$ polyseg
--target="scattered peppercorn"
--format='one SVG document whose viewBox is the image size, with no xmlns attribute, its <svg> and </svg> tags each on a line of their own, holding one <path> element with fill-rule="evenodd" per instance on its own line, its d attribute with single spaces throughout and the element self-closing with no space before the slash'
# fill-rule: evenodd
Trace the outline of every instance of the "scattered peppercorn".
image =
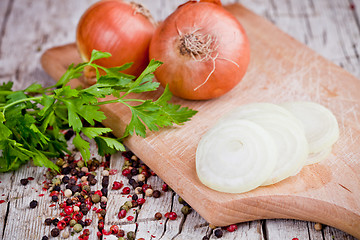
<svg viewBox="0 0 360 240">
<path fill-rule="evenodd" d="M 161 196 L 161 192 L 158 190 L 154 190 L 152 194 L 152 197 L 157 198 L 159 198 Z"/>
<path fill-rule="evenodd" d="M 154 217 L 155 217 L 156 220 L 160 220 L 162 218 L 162 214 L 159 212 L 157 212 Z"/>
<path fill-rule="evenodd" d="M 192 210 L 193 209 L 188 206 L 183 206 L 181 210 L 181 212 L 185 215 L 189 215 L 187 214 L 191 213 Z"/>
<path fill-rule="evenodd" d="M 48 219 L 45 219 L 44 223 L 46 226 L 50 226 L 52 222 L 52 219 L 50 218 L 46 218 Z"/>
<path fill-rule="evenodd" d="M 119 230 L 117 235 L 120 237 L 124 237 L 125 235 L 125 234 L 124 230 L 120 229 Z"/>
<path fill-rule="evenodd" d="M 177 218 L 177 214 L 174 212 L 170 212 L 169 215 L 169 219 L 172 220 L 176 220 Z"/>
<path fill-rule="evenodd" d="M 57 228 L 55 228 L 51 230 L 51 235 L 52 237 L 56 237 L 59 236 L 60 232 L 61 231 Z"/>
<path fill-rule="evenodd" d="M 26 185 L 28 184 L 29 180 L 27 179 L 21 179 L 20 181 L 21 185 L 27 186 Z"/>
<path fill-rule="evenodd" d="M 31 207 L 32 209 L 37 207 L 38 203 L 36 200 L 32 200 L 34 201 L 31 201 L 29 205 L 30 205 L 30 209 Z"/>
<path fill-rule="evenodd" d="M 73 228 L 76 233 L 77 233 L 81 232 L 83 228 L 81 224 L 75 224 Z"/>
<path fill-rule="evenodd" d="M 223 231 L 221 229 L 217 229 L 214 231 L 214 235 L 218 238 L 221 238 L 223 235 Z"/>
<path fill-rule="evenodd" d="M 236 231 L 238 227 L 237 226 L 236 224 L 231 224 L 233 225 L 229 225 L 226 229 L 228 232 L 232 232 Z"/>
<path fill-rule="evenodd" d="M 209 240 L 209 237 L 207 236 L 205 236 L 201 239 L 204 240 Z"/>
<path fill-rule="evenodd" d="M 321 223 L 315 223 L 314 225 L 314 229 L 318 231 L 321 231 L 323 227 Z"/>
<path fill-rule="evenodd" d="M 95 194 L 91 196 L 91 198 L 92 202 L 96 203 L 100 202 L 101 198 L 98 194 Z"/>
<path fill-rule="evenodd" d="M 54 195 L 51 197 L 53 202 L 57 202 L 59 199 L 57 195 Z"/>
<path fill-rule="evenodd" d="M 135 238 L 135 233 L 133 231 L 129 231 L 127 234 L 127 239 L 130 240 L 134 240 Z"/>
<path fill-rule="evenodd" d="M 41 240 L 48 240 L 49 238 L 47 236 L 43 236 Z"/>
</svg>

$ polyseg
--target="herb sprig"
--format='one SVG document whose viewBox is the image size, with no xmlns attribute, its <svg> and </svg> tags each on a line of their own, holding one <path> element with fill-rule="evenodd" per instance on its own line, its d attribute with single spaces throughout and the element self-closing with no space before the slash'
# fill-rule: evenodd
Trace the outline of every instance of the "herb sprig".
<svg viewBox="0 0 360 240">
<path fill-rule="evenodd" d="M 31 159 L 36 166 L 43 166 L 56 170 L 60 170 L 49 158 L 59 157 L 69 152 L 63 131 L 72 128 L 75 133 L 73 144 L 80 152 L 85 161 L 90 159 L 89 143 L 83 136 L 93 140 L 97 143 L 99 154 L 103 155 L 125 150 L 122 139 L 133 134 L 146 137 L 146 130 L 157 131 L 161 127 L 171 126 L 175 124 L 181 124 L 189 120 L 197 112 L 186 107 L 169 103 L 172 95 L 167 86 L 163 93 L 156 101 L 124 98 L 130 93 L 139 93 L 153 91 L 159 87 L 159 83 L 153 81 L 153 72 L 160 66 L 162 62 L 151 60 L 147 67 L 138 78 L 119 72 L 130 67 L 131 63 L 119 67 L 105 68 L 94 63 L 97 59 L 110 57 L 111 54 L 94 50 L 89 62 L 69 66 L 65 73 L 56 84 L 50 87 L 44 87 L 39 84 L 32 84 L 24 90 L 12 91 L 12 82 L 0 84 L 0 172 L 16 170 Z M 103 127 L 96 127 L 94 123 L 103 121 L 106 117 L 100 109 L 99 105 L 115 103 L 123 103 L 131 110 L 132 116 L 123 136 L 119 138 L 108 136 L 112 129 Z M 86 66 L 91 66 L 96 70 L 97 83 L 85 89 L 73 89 L 66 84 L 72 79 L 79 78 Z M 116 99 L 105 101 L 98 101 L 99 98 L 103 98 L 111 94 Z M 136 102 L 138 105 L 130 105 L 129 102 Z M 100 70 L 106 73 L 100 75 Z"/>
</svg>

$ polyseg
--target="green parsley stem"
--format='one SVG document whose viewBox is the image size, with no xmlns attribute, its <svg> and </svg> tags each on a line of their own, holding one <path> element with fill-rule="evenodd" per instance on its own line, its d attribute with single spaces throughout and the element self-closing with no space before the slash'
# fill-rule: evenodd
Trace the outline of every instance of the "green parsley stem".
<svg viewBox="0 0 360 240">
<path fill-rule="evenodd" d="M 143 102 L 141 103 L 145 102 L 145 100 L 139 99 L 114 99 L 116 100 L 111 100 L 107 101 L 99 102 L 93 105 L 103 105 L 113 103 L 117 103 L 119 102 L 124 103 L 128 101 L 131 102 L 129 101 L 138 102 Z"/>
<path fill-rule="evenodd" d="M 26 98 L 15 101 L 9 104 L 4 106 L 5 107 L 1 107 L 3 108 L 3 112 L 8 108 L 12 106 L 23 102 L 30 101 L 40 100 L 44 97 L 43 96 L 39 96 L 39 97 Z"/>
</svg>

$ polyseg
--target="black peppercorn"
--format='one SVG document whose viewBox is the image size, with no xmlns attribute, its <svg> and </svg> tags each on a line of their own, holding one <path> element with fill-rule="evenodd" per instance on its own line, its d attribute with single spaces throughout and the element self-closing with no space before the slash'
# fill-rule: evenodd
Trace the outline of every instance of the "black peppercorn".
<svg viewBox="0 0 360 240">
<path fill-rule="evenodd" d="M 45 219 L 44 223 L 46 226 L 50 226 L 52 222 L 52 219 L 50 218 L 46 218 L 48 219 Z"/>
<path fill-rule="evenodd" d="M 76 180 L 74 178 L 70 178 L 68 184 L 72 185 L 76 185 Z"/>
<path fill-rule="evenodd" d="M 38 204 L 39 203 L 35 200 L 34 200 L 30 202 L 30 208 L 36 208 Z"/>
<path fill-rule="evenodd" d="M 144 184 L 144 182 L 140 181 L 138 183 L 141 188 Z"/>
<path fill-rule="evenodd" d="M 106 202 L 100 202 L 100 208 L 105 209 L 107 205 Z"/>
<path fill-rule="evenodd" d="M 74 167 L 73 169 L 71 169 L 70 173 L 72 176 L 76 176 L 78 173 L 78 169 L 77 171 Z"/>
<path fill-rule="evenodd" d="M 137 168 L 133 168 L 132 170 L 131 168 L 131 175 L 134 176 L 138 174 L 139 174 L 139 172 Z"/>
<path fill-rule="evenodd" d="M 71 169 L 68 165 L 67 167 L 62 168 L 62 174 L 66 175 L 70 173 Z"/>
<path fill-rule="evenodd" d="M 79 186 L 75 185 L 71 187 L 71 191 L 74 193 L 76 192 L 80 192 L 80 190 L 81 190 Z"/>
<path fill-rule="evenodd" d="M 137 189 L 135 188 L 139 187 L 139 183 L 135 181 L 134 185 L 133 183 L 132 185 L 133 189 Z"/>
<path fill-rule="evenodd" d="M 90 185 L 96 185 L 97 181 L 96 179 L 92 179 L 89 181 Z"/>
<path fill-rule="evenodd" d="M 48 240 L 49 238 L 47 236 L 43 236 L 41 240 Z"/>
<path fill-rule="evenodd" d="M 51 199 L 53 202 L 57 202 L 59 199 L 57 195 L 53 195 L 51 198 Z"/>
<path fill-rule="evenodd" d="M 68 183 L 70 178 L 68 176 L 64 176 L 62 179 L 62 181 L 65 185 L 66 184 Z"/>
<path fill-rule="evenodd" d="M 84 203 L 85 203 L 85 198 L 81 195 L 79 196 L 78 197 L 79 202 Z"/>
<path fill-rule="evenodd" d="M 158 190 L 154 190 L 152 196 L 152 197 L 157 198 L 159 198 L 161 196 L 161 192 Z"/>
<path fill-rule="evenodd" d="M 74 203 L 70 198 L 66 200 L 66 205 L 70 206 L 74 204 Z"/>
<path fill-rule="evenodd" d="M 85 222 L 82 220 L 77 221 L 78 225 L 79 223 L 83 228 L 85 226 Z"/>
<path fill-rule="evenodd" d="M 209 240 L 209 237 L 205 236 L 201 239 L 204 240 Z"/>
<path fill-rule="evenodd" d="M 69 129 L 64 135 L 64 136 L 67 141 L 71 139 L 70 138 L 74 135 L 74 131 L 71 129 Z"/>
<path fill-rule="evenodd" d="M 109 183 L 109 176 L 104 176 L 102 180 L 102 187 L 104 187 L 104 188 L 108 187 Z"/>
<path fill-rule="evenodd" d="M 25 185 L 24 186 L 28 184 L 29 180 L 27 179 L 21 179 L 20 181 L 21 185 Z"/>
<path fill-rule="evenodd" d="M 105 195 L 105 198 L 108 194 L 108 189 L 106 188 L 102 188 L 101 191 L 104 197 Z"/>
<path fill-rule="evenodd" d="M 54 186 L 52 191 L 55 191 L 60 192 L 61 189 L 59 185 L 56 185 Z"/>
<path fill-rule="evenodd" d="M 90 173 L 87 177 L 87 180 L 90 181 L 95 178 L 95 176 L 91 174 Z"/>
<path fill-rule="evenodd" d="M 70 189 L 71 191 L 72 186 L 73 186 L 75 185 L 67 184 L 65 187 L 65 189 Z"/>
<path fill-rule="evenodd" d="M 138 195 L 137 194 L 133 194 L 132 196 L 132 200 L 136 201 L 138 199 Z"/>
<path fill-rule="evenodd" d="M 51 235 L 52 237 L 56 237 L 59 236 L 60 232 L 61 231 L 57 228 L 55 228 L 51 230 Z"/>
<path fill-rule="evenodd" d="M 136 182 L 136 180 L 132 178 L 131 179 L 130 178 L 128 182 L 132 187 Z"/>
<path fill-rule="evenodd" d="M 223 235 L 223 231 L 220 229 L 216 229 L 214 233 L 214 234 L 217 238 L 221 238 Z"/>
<path fill-rule="evenodd" d="M 86 175 L 86 173 L 82 171 L 79 171 L 77 174 L 78 178 L 80 178 Z"/>
<path fill-rule="evenodd" d="M 52 224 L 55 226 L 57 226 L 57 224 L 59 221 L 59 219 L 55 218 L 53 219 L 52 220 Z"/>
</svg>

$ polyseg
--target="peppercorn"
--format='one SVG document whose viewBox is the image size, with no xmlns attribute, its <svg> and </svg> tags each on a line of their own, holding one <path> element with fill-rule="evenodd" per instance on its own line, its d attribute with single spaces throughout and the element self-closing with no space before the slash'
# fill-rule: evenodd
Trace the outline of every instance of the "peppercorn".
<svg viewBox="0 0 360 240">
<path fill-rule="evenodd" d="M 32 209 L 37 207 L 38 203 L 36 200 L 32 200 L 29 205 L 30 205 L 30 209 L 31 207 Z"/>
<path fill-rule="evenodd" d="M 52 224 L 55 226 L 57 226 L 57 224 L 59 221 L 59 219 L 55 218 L 53 219 L 52 220 Z"/>
<path fill-rule="evenodd" d="M 52 222 L 52 219 L 50 218 L 46 218 L 48 219 L 45 219 L 44 223 L 46 226 L 50 226 Z"/>
<path fill-rule="evenodd" d="M 133 194 L 132 196 L 132 200 L 136 201 L 138 199 L 138 195 L 137 194 Z"/>
<path fill-rule="evenodd" d="M 103 195 L 103 196 L 107 196 L 108 194 L 108 188 L 102 188 L 101 191 Z"/>
<path fill-rule="evenodd" d="M 159 212 L 157 212 L 154 217 L 155 217 L 156 220 L 160 220 L 162 218 L 162 214 Z"/>
<path fill-rule="evenodd" d="M 97 184 L 97 180 L 94 178 L 95 179 L 91 179 L 89 182 L 90 186 L 91 184 L 92 186 Z"/>
<path fill-rule="evenodd" d="M 135 190 L 136 195 L 137 194 L 141 194 L 143 192 L 141 187 L 136 187 Z"/>
<path fill-rule="evenodd" d="M 47 236 L 43 236 L 41 240 L 48 240 L 49 238 Z"/>
<path fill-rule="evenodd" d="M 90 219 L 85 219 L 84 223 L 85 221 L 85 226 L 90 226 L 92 222 L 92 220 Z"/>
<path fill-rule="evenodd" d="M 138 174 L 138 170 L 136 168 L 132 168 L 134 169 L 131 169 L 130 173 L 132 176 L 136 176 Z"/>
<path fill-rule="evenodd" d="M 105 209 L 107 205 L 107 203 L 105 202 L 100 202 L 100 208 Z"/>
<path fill-rule="evenodd" d="M 105 217 L 106 213 L 106 211 L 107 210 L 103 209 L 100 211 L 100 215 L 103 217 Z"/>
<path fill-rule="evenodd" d="M 89 185 L 84 185 L 82 188 L 82 190 L 87 192 L 88 194 L 91 190 L 91 189 Z"/>
<path fill-rule="evenodd" d="M 107 170 L 103 170 L 102 172 L 102 176 L 109 176 L 109 171 Z"/>
<path fill-rule="evenodd" d="M 60 158 L 58 158 L 55 163 L 57 166 L 62 167 L 65 163 L 64 159 Z"/>
<path fill-rule="evenodd" d="M 85 174 L 89 172 L 87 171 L 89 171 L 87 167 L 83 167 L 82 166 L 81 171 L 85 173 Z"/>
<path fill-rule="evenodd" d="M 159 198 L 161 196 L 161 192 L 158 190 L 154 190 L 152 194 L 152 197 L 157 198 Z"/>
<path fill-rule="evenodd" d="M 144 182 L 143 181 L 139 181 L 138 183 L 141 188 L 144 184 Z"/>
<path fill-rule="evenodd" d="M 126 236 L 125 235 L 125 234 L 124 230 L 120 229 L 119 230 L 117 236 L 122 237 Z"/>
<path fill-rule="evenodd" d="M 125 218 L 127 213 L 127 211 L 123 209 L 121 209 L 118 214 L 118 218 L 121 219 Z"/>
<path fill-rule="evenodd" d="M 53 202 L 57 202 L 59 199 L 57 195 L 53 195 L 51 198 L 51 199 Z"/>
<path fill-rule="evenodd" d="M 177 214 L 174 212 L 170 212 L 168 217 L 169 217 L 170 220 L 176 220 L 177 218 Z"/>
<path fill-rule="evenodd" d="M 181 212 L 185 215 L 189 215 L 187 214 L 191 213 L 192 209 L 191 208 L 187 206 L 183 206 L 181 210 Z"/>
<path fill-rule="evenodd" d="M 72 168 L 70 172 L 71 175 L 73 176 L 77 176 L 78 172 L 78 170 L 74 168 Z"/>
<path fill-rule="evenodd" d="M 204 240 L 209 240 L 209 237 L 207 236 L 205 236 L 201 239 Z"/>
<path fill-rule="evenodd" d="M 68 184 L 72 185 L 72 186 L 76 185 L 76 179 L 72 178 L 70 178 Z"/>
<path fill-rule="evenodd" d="M 135 233 L 133 231 L 129 231 L 127 234 L 127 239 L 130 240 L 135 240 Z"/>
<path fill-rule="evenodd" d="M 78 220 L 77 223 L 81 225 L 83 227 L 85 227 L 85 222 L 82 220 Z"/>
<path fill-rule="evenodd" d="M 70 173 L 71 171 L 71 169 L 68 165 L 67 167 L 63 167 L 61 173 L 62 171 L 62 174 L 66 175 Z"/>
<path fill-rule="evenodd" d="M 75 224 L 73 228 L 76 233 L 77 233 L 81 232 L 83 228 L 81 224 Z"/>
<path fill-rule="evenodd" d="M 85 172 L 80 171 L 79 170 L 77 174 L 78 178 L 83 178 L 83 177 L 85 178 L 81 181 L 84 182 L 88 179 L 87 178 L 85 175 L 86 175 Z"/>
<path fill-rule="evenodd" d="M 217 229 L 214 231 L 214 235 L 218 238 L 221 238 L 223 235 L 223 231 L 221 229 Z"/>
<path fill-rule="evenodd" d="M 77 167 L 81 168 L 80 169 L 85 166 L 84 160 L 83 162 L 82 160 L 77 162 Z"/>
<path fill-rule="evenodd" d="M 132 178 L 131 177 L 128 181 L 129 185 L 133 186 L 136 182 L 136 180 Z"/>
<path fill-rule="evenodd" d="M 69 231 L 65 230 L 64 232 L 63 230 L 62 237 L 63 238 L 67 239 L 65 238 L 69 238 L 70 234 Z"/>
<path fill-rule="evenodd" d="M 236 231 L 238 227 L 237 226 L 236 224 L 231 224 L 233 225 L 229 225 L 226 229 L 228 232 L 232 232 Z"/>
<path fill-rule="evenodd" d="M 56 185 L 54 186 L 52 191 L 55 191 L 60 192 L 61 189 L 59 185 Z"/>
<path fill-rule="evenodd" d="M 81 189 L 80 188 L 78 185 L 75 185 L 71 187 L 71 190 L 73 193 L 80 192 Z"/>
<path fill-rule="evenodd" d="M 178 198 L 178 202 L 181 204 L 184 204 L 186 202 L 183 200 L 184 199 L 179 196 Z"/>
<path fill-rule="evenodd" d="M 21 185 L 27 186 L 26 185 L 28 184 L 29 180 L 27 179 L 21 179 L 20 181 Z"/>
<path fill-rule="evenodd" d="M 69 223 L 70 227 L 74 227 L 75 225 L 76 223 L 77 225 L 77 221 L 74 219 L 72 219 L 72 221 L 71 219 Z"/>
<path fill-rule="evenodd" d="M 127 201 L 123 204 L 126 206 L 130 209 L 131 207 L 132 209 L 132 205 L 133 206 L 131 201 Z"/>
<path fill-rule="evenodd" d="M 146 178 L 144 174 L 139 174 L 138 177 L 138 181 L 144 181 Z"/>
<path fill-rule="evenodd" d="M 109 183 L 109 176 L 104 176 L 102 180 L 102 187 L 104 187 L 104 188 L 108 187 Z"/>
<path fill-rule="evenodd" d="M 51 230 L 51 235 L 52 237 L 56 237 L 59 236 L 60 232 L 61 231 L 57 228 L 55 228 Z"/>
<path fill-rule="evenodd" d="M 97 203 L 100 202 L 101 197 L 97 194 L 93 194 L 91 197 L 91 199 L 93 203 Z"/>
<path fill-rule="evenodd" d="M 131 209 L 126 205 L 125 204 L 121 206 L 120 209 L 121 210 L 129 211 L 127 210 Z"/>
<path fill-rule="evenodd" d="M 321 231 L 322 229 L 322 224 L 320 223 L 315 223 L 314 225 L 314 229 L 318 231 Z"/>
</svg>

